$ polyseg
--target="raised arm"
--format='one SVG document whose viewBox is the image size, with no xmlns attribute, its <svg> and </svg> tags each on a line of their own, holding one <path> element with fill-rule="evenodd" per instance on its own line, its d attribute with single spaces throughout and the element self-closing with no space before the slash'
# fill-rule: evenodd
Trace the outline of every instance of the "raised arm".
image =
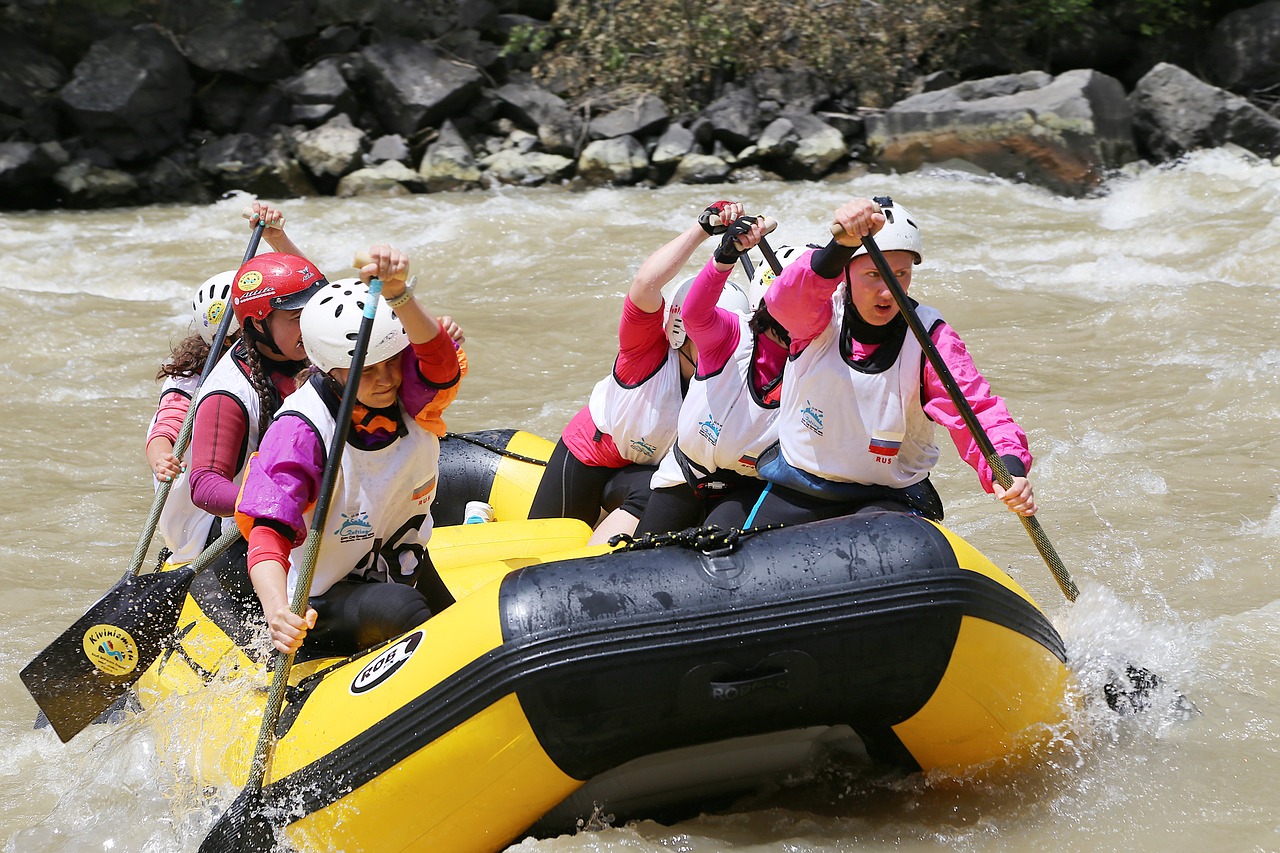
<svg viewBox="0 0 1280 853">
<path fill-rule="evenodd" d="M 662 306 L 661 288 L 672 280 L 689 261 L 694 251 L 713 233 L 723 233 L 724 225 L 735 220 L 742 215 L 742 206 L 735 202 L 717 201 L 704 210 L 699 219 L 686 230 L 651 254 L 641 265 L 628 291 L 628 297 L 634 306 L 647 313 L 657 312 Z"/>
</svg>

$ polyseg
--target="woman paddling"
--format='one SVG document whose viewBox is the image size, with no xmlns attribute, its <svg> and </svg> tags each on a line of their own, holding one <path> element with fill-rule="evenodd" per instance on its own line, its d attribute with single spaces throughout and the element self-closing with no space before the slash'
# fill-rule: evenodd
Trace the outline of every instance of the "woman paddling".
<svg viewBox="0 0 1280 853">
<path fill-rule="evenodd" d="M 596 383 L 589 401 L 568 423 L 551 456 L 527 517 L 532 518 L 575 517 L 595 527 L 592 544 L 604 542 L 617 533 L 633 533 L 649 499 L 651 479 L 657 465 L 675 441 L 679 409 L 688 382 L 694 373 L 697 355 L 694 341 L 683 334 L 680 317 L 682 293 L 664 300 L 663 290 L 707 238 L 743 214 L 741 204 L 721 200 L 707 207 L 695 223 L 649 256 L 638 270 L 624 299 L 618 335 L 620 347 L 609 376 Z M 600 522 L 602 510 L 608 515 Z"/>
<path fill-rule="evenodd" d="M 873 235 L 904 289 L 910 287 L 913 267 L 922 261 L 923 249 L 919 225 L 910 211 L 886 199 L 853 199 L 835 211 L 832 230 L 842 236 L 796 260 L 773 282 L 764 299 L 771 313 L 789 331 L 791 358 L 781 400 L 778 444 L 760 459 L 759 471 L 772 484 L 757 509 L 753 524 L 795 523 L 874 509 L 908 511 L 941 521 L 944 507 L 928 477 L 940 454 L 934 439 L 935 424 L 947 429 L 962 458 L 977 471 L 982 486 L 1019 514 L 1030 516 L 1037 510 L 1032 487 L 1026 476 L 1032 462 L 1025 434 L 973 363 L 962 340 L 935 309 L 919 305 L 916 310 L 1013 478 L 1008 490 L 992 482 L 991 471 L 940 380 L 926 360 L 874 262 L 862 245 L 863 235 Z"/>
<path fill-rule="evenodd" d="M 279 412 L 250 463 L 237 509 L 237 520 L 249 541 L 248 570 L 276 648 L 285 653 L 298 651 L 305 639 L 307 656 L 349 655 L 408 630 L 454 602 L 433 566 L 426 547 L 432 531 L 431 503 L 436 492 L 440 437 L 446 432 L 441 413 L 455 397 L 467 361 L 440 321 L 428 314 L 404 282 L 410 259 L 390 246 L 378 245 L 369 250 L 370 262 L 360 269 L 360 280 L 336 282 L 323 288 L 302 311 L 301 334 L 316 371 Z M 334 511 L 318 552 L 307 613 L 301 617 L 289 610 L 296 572 L 320 483 L 343 387 L 350 381 L 359 382 L 356 407 L 332 502 Z M 379 303 L 362 375 L 349 377 L 353 345 L 369 293 L 367 283 L 374 276 L 382 280 L 384 301 Z"/>
</svg>

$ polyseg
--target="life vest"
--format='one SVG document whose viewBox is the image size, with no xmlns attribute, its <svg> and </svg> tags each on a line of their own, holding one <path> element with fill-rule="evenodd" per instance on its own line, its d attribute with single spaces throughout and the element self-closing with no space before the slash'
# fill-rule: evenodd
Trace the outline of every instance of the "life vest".
<svg viewBox="0 0 1280 853">
<path fill-rule="evenodd" d="M 310 595 L 319 595 L 346 577 L 414 584 L 433 526 L 430 508 L 437 491 L 440 440 L 420 425 L 401 408 L 400 414 L 408 432 L 378 450 L 363 450 L 349 444 L 345 447 L 317 557 Z M 315 386 L 321 378 L 315 377 L 287 400 L 276 418 L 291 415 L 302 417 L 322 440 L 326 459 L 331 452 L 336 417 Z M 303 545 L 291 551 L 287 585 L 291 598 L 297 583 L 297 563 L 302 558 Z M 303 514 L 309 526 L 315 507 Z"/>
<path fill-rule="evenodd" d="M 890 365 L 860 366 L 842 354 L 840 342 L 843 319 L 843 290 L 837 292 L 831 323 L 787 368 L 778 421 L 779 446 L 783 460 L 790 466 L 826 481 L 904 488 L 925 480 L 940 455 L 934 438 L 935 424 L 924 414 L 921 391 L 923 352 L 914 335 L 907 331 L 896 359 Z M 932 330 L 943 319 L 936 310 L 921 305 L 916 310 L 926 329 Z"/>
<path fill-rule="evenodd" d="M 591 416 L 600 432 L 610 435 L 620 455 L 636 464 L 655 465 L 669 451 L 675 441 L 682 398 L 679 358 L 675 350 L 669 350 L 661 365 L 652 374 L 633 385 L 624 384 L 617 378 L 616 370 L 596 384 L 591 394 L 588 405 Z"/>
<path fill-rule="evenodd" d="M 173 552 L 169 560 L 175 563 L 188 562 L 198 556 L 206 544 L 215 516 L 195 506 L 192 500 L 188 469 L 183 471 L 173 482 L 158 523 L 158 529 L 167 547 Z M 243 411 L 247 422 L 246 447 L 233 481 L 239 484 L 243 476 L 245 463 L 249 454 L 258 447 L 260 402 L 257 390 L 253 386 L 239 361 L 233 358 L 234 347 L 222 356 L 201 386 L 192 406 L 198 406 L 200 401 L 215 393 L 221 393 L 236 400 Z"/>
<path fill-rule="evenodd" d="M 750 378 L 759 343 L 750 327 L 750 317 L 739 316 L 739 344 L 721 370 L 708 376 L 695 375 L 680 409 L 678 436 L 674 455 L 680 460 L 686 479 L 692 478 L 690 485 L 718 471 L 730 471 L 757 479 L 756 460 L 763 451 L 778 439 L 777 420 L 779 401 L 765 403 Z"/>
</svg>

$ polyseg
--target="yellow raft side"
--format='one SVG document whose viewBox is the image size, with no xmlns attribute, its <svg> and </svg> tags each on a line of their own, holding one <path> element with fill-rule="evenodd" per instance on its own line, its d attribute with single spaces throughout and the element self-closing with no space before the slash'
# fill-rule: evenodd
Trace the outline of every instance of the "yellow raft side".
<svg viewBox="0 0 1280 853">
<path fill-rule="evenodd" d="M 537 816 L 583 784 L 560 771 L 542 750 L 515 696 L 508 694 L 433 741 L 429 750 L 421 750 L 333 804 L 294 823 L 288 830 L 291 841 L 304 849 L 324 849 L 327 840 L 336 837 L 360 839 L 362 850 L 379 851 L 410 849 L 476 851 L 477 828 L 483 826 L 498 850 Z M 346 673 L 330 675 L 317 687 L 276 749 L 269 780 L 281 778 L 322 757 L 312 744 L 341 744 L 360 734 L 366 728 L 502 644 L 498 599 L 501 583 L 495 580 L 432 619 L 425 643 L 448 636 L 447 645 L 423 645 L 401 669 L 375 689 L 356 696 L 349 689 L 355 675 L 372 654 L 345 666 Z M 535 791 L 538 802 L 520 802 Z"/>
<path fill-rule="evenodd" d="M 488 501 L 493 508 L 496 520 L 526 519 L 545 467 L 505 456 L 500 462 L 494 477 Z M 548 460 L 555 444 L 530 432 L 518 431 L 511 436 L 506 448 L 509 452 L 537 459 Z"/>
<path fill-rule="evenodd" d="M 914 716 L 892 728 L 923 769 L 959 770 L 989 761 L 993 756 L 1012 755 L 1028 743 L 1044 740 L 1045 728 L 1063 724 L 1068 716 L 1063 696 L 1069 675 L 1067 668 L 1034 640 L 1002 626 L 965 615 L 946 672 L 928 702 Z M 940 741 L 938 732 L 955 732 L 950 738 Z M 964 730 L 956 730 L 960 719 L 970 722 Z M 998 703 L 989 702 L 991 696 L 1005 697 Z M 978 701 L 978 695 L 988 697 L 988 701 Z"/>
<path fill-rule="evenodd" d="M 1068 710 L 1063 699 L 1070 674 L 1067 667 L 1035 640 L 1013 630 L 975 617 L 964 615 L 946 672 L 929 701 L 914 716 L 892 728 L 923 769 L 960 769 L 989 761 L 992 756 L 1011 754 L 1032 741 L 1043 739 L 1044 729 L 1065 723 Z M 1008 575 L 961 538 L 939 525 L 935 525 L 947 538 L 961 567 L 994 580 L 1039 609 L 1028 593 Z M 955 731 L 958 719 L 971 721 L 969 727 L 940 742 L 938 732 Z M 980 702 L 974 696 L 1003 696 L 1000 703 Z"/>
</svg>

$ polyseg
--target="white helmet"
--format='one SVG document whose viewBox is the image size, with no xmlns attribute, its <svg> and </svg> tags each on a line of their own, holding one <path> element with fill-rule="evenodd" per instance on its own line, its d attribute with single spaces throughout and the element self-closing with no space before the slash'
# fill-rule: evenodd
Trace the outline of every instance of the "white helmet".
<svg viewBox="0 0 1280 853">
<path fill-rule="evenodd" d="M 878 197 L 874 200 L 880 204 L 887 221 L 882 229 L 872 237 L 882 252 L 898 250 L 912 252 L 915 257 L 915 264 L 921 264 L 923 247 L 920 229 L 914 216 L 904 207 L 885 197 Z M 866 253 L 866 246 L 860 246 L 854 253 L 853 257 Z"/>
<path fill-rule="evenodd" d="M 195 328 L 207 345 L 211 346 L 224 312 L 229 308 L 231 288 L 238 270 L 220 272 L 206 280 L 199 288 L 193 299 L 193 317 Z M 228 336 L 239 329 L 239 324 L 233 313 L 228 330 Z"/>
<path fill-rule="evenodd" d="M 750 307 L 753 312 L 760 305 L 766 291 L 777 276 L 765 261 L 758 266 L 749 285 L 748 293 Z M 805 246 L 796 247 L 783 245 L 775 249 L 775 254 L 784 270 L 807 250 Z"/>
<path fill-rule="evenodd" d="M 685 343 L 686 336 L 681 315 L 681 309 L 696 278 L 690 276 L 673 289 L 670 284 L 664 289 L 665 309 L 666 314 L 664 327 L 670 346 L 677 349 Z M 750 314 L 750 308 L 746 295 L 741 286 L 732 281 L 726 281 L 723 291 L 717 301 L 717 306 L 741 314 Z"/>
<path fill-rule="evenodd" d="M 301 311 L 300 326 L 304 347 L 312 363 L 326 374 L 335 368 L 349 368 L 354 356 L 354 347 L 369 294 L 368 286 L 356 278 L 349 278 L 330 283 L 316 292 Z M 379 300 L 364 364 L 370 366 L 393 358 L 409 346 L 410 342 L 403 325 L 384 301 Z"/>
</svg>

